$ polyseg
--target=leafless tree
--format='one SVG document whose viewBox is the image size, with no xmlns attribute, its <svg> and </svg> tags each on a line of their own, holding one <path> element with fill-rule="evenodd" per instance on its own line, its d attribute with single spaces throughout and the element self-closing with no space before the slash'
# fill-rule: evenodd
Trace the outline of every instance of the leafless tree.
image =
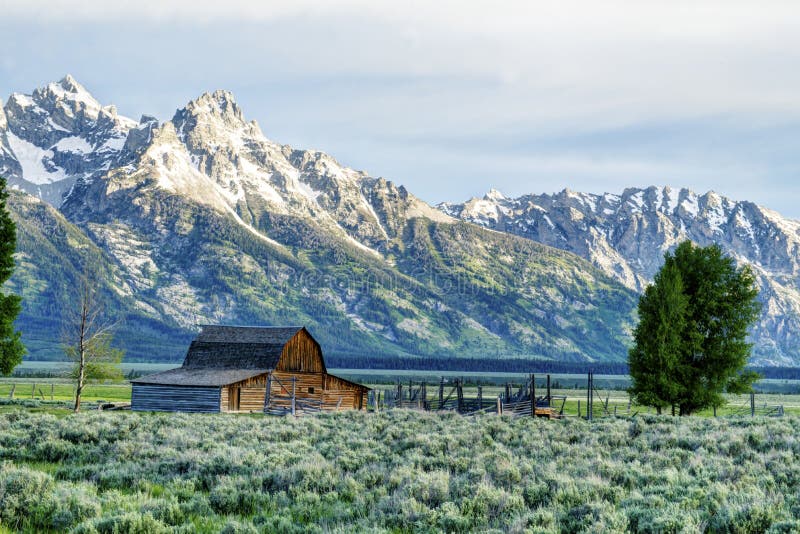
<svg viewBox="0 0 800 534">
<path fill-rule="evenodd" d="M 123 354 L 121 350 L 112 348 L 113 331 L 116 324 L 107 320 L 104 316 L 104 307 L 97 291 L 97 277 L 92 275 L 90 270 L 86 269 L 80 279 L 74 308 L 68 311 L 63 330 L 62 337 L 65 354 L 73 363 L 72 376 L 76 384 L 74 411 L 79 412 L 81 404 L 81 398 L 87 379 L 118 378 L 122 376 L 119 366 Z"/>
</svg>

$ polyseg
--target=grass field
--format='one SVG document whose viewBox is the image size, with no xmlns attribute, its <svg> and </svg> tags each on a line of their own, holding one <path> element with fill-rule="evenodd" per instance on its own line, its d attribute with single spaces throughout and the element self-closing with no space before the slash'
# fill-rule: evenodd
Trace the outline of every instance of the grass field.
<svg viewBox="0 0 800 534">
<path fill-rule="evenodd" d="M 0 399 L 9 399 L 13 387 L 15 399 L 31 399 L 49 401 L 70 401 L 74 399 L 74 385 L 69 380 L 61 378 L 2 378 L 0 382 Z M 635 405 L 629 406 L 629 400 L 626 392 L 615 389 L 599 389 L 595 394 L 593 414 L 597 417 L 612 415 L 628 415 L 654 413 L 652 409 Z M 83 400 L 90 403 L 101 401 L 114 402 L 129 402 L 131 397 L 131 388 L 128 382 L 116 383 L 88 383 L 83 394 Z M 758 394 L 756 398 L 759 411 L 763 411 L 764 406 L 783 406 L 786 413 L 800 414 L 800 394 Z M 552 395 L 567 397 L 564 407 L 564 414 L 568 416 L 586 415 L 586 391 L 578 389 L 563 389 L 553 388 Z M 749 410 L 749 395 L 728 396 L 729 404 L 717 411 L 721 417 Z M 483 389 L 484 398 L 494 398 L 503 393 L 504 387 L 497 385 L 485 385 Z M 365 380 L 361 381 L 374 389 L 385 390 L 393 389 L 394 385 L 387 383 L 375 383 Z M 477 396 L 477 386 L 465 386 L 464 391 L 466 396 Z M 432 399 L 437 395 L 433 379 L 428 390 L 428 397 Z M 503 375 L 510 383 L 515 378 L 521 383 L 521 377 Z M 705 410 L 697 415 L 706 416 L 713 416 L 712 410 Z M 558 384 L 558 379 L 569 375 L 553 375 L 553 382 Z M 561 400 L 556 400 L 553 404 L 558 409 L 561 405 Z M 539 389 L 539 395 L 544 394 L 544 389 Z M 608 410 L 603 408 L 607 399 Z M 419 379 L 420 374 L 412 375 Z"/>
<path fill-rule="evenodd" d="M 640 416 L 634 419 L 608 418 L 592 423 L 575 419 L 549 421 L 540 419 L 429 414 L 399 410 L 379 414 L 347 412 L 298 419 L 251 416 L 114 413 L 89 412 L 62 417 L 17 409 L 0 417 L 0 530 L 103 532 L 567 532 L 797 532 L 800 527 L 800 418 L 683 418 Z"/>
</svg>

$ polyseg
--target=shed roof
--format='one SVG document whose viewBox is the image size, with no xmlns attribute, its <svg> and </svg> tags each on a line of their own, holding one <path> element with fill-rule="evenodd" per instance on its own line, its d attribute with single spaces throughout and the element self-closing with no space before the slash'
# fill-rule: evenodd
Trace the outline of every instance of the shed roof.
<svg viewBox="0 0 800 534">
<path fill-rule="evenodd" d="M 217 369 L 187 368 L 182 367 L 131 380 L 132 383 L 145 384 L 154 384 L 184 386 L 199 386 L 218 387 L 238 382 L 269 372 L 269 369 Z"/>
</svg>

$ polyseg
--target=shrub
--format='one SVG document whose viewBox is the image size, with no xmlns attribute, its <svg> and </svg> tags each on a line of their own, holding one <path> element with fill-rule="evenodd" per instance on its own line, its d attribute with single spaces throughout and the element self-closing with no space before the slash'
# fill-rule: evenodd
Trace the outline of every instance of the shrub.
<svg viewBox="0 0 800 534">
<path fill-rule="evenodd" d="M 256 527 L 249 523 L 244 523 L 236 521 L 230 521 L 225 524 L 225 526 L 220 530 L 220 534 L 258 534 Z"/>
<path fill-rule="evenodd" d="M 51 476 L 23 468 L 18 468 L 7 463 L 0 466 L 0 523 L 19 529 L 26 524 L 34 526 L 44 526 L 49 522 L 49 518 L 40 508 L 40 503 L 52 498 L 54 482 Z"/>
<path fill-rule="evenodd" d="M 101 518 L 89 523 L 85 523 L 77 528 L 74 532 L 82 534 L 165 534 L 171 533 L 171 529 L 161 522 L 152 517 L 150 514 L 141 514 L 133 512 L 124 514 Z"/>
</svg>

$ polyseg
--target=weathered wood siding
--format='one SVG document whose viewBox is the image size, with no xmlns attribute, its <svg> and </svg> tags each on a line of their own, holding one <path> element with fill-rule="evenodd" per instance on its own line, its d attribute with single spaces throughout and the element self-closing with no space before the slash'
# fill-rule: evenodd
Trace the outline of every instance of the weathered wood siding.
<svg viewBox="0 0 800 534">
<path fill-rule="evenodd" d="M 221 392 L 219 387 L 177 386 L 146 384 L 135 384 L 132 387 L 131 409 L 137 411 L 171 411 L 212 413 L 220 411 L 220 402 Z"/>
<path fill-rule="evenodd" d="M 220 403 L 220 412 L 228 412 L 229 401 L 230 397 L 230 386 L 224 386 L 221 388 Z"/>
<path fill-rule="evenodd" d="M 250 412 L 263 412 L 265 399 L 265 386 L 258 388 L 253 387 L 249 388 L 240 388 L 240 402 L 239 411 Z"/>
<path fill-rule="evenodd" d="M 323 403 L 323 410 L 331 410 L 329 411 L 341 410 L 360 409 L 361 399 L 361 392 L 350 390 L 326 390 L 324 394 Z"/>
<path fill-rule="evenodd" d="M 300 330 L 284 347 L 280 359 L 276 367 L 276 371 L 281 371 L 303 373 L 325 373 L 326 369 L 324 363 L 320 346 L 305 330 Z"/>
<path fill-rule="evenodd" d="M 277 396 L 286 396 L 292 394 L 292 378 L 296 377 L 295 386 L 295 393 L 297 398 L 308 399 L 317 399 L 321 400 L 323 388 L 323 375 L 312 373 L 293 373 L 276 371 L 272 373 L 273 379 L 271 382 L 271 394 Z"/>
<path fill-rule="evenodd" d="M 367 388 L 332 375 L 325 374 L 325 382 L 323 402 L 323 410 L 349 409 L 360 409 L 367 405 L 363 401 L 367 391 Z"/>
<path fill-rule="evenodd" d="M 244 412 L 261 412 L 264 408 L 267 378 L 268 373 L 254 377 L 223 387 L 220 404 L 221 411 L 226 412 L 230 411 L 229 408 L 230 397 L 233 393 L 235 389 L 239 388 L 239 406 L 237 411 Z"/>
</svg>

